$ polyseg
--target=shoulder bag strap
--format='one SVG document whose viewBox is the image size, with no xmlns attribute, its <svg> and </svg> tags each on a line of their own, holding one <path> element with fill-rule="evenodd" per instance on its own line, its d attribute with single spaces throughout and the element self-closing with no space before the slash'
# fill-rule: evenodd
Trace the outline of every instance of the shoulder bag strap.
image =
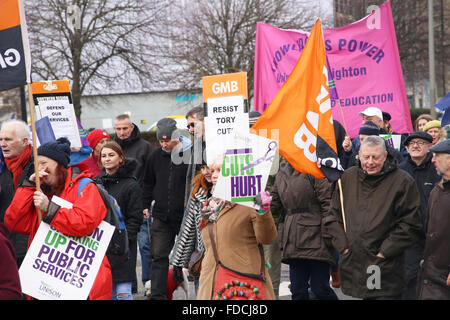
<svg viewBox="0 0 450 320">
<path fill-rule="evenodd" d="M 216 262 L 217 263 L 219 263 L 220 262 L 218 256 L 217 248 L 215 242 L 213 228 L 212 223 L 208 223 L 209 238 L 210 236 L 213 251 Z M 264 252 L 263 248 L 261 244 L 258 244 L 259 254 L 260 252 L 261 261 L 260 274 L 264 274 L 265 268 L 265 263 Z"/>
<path fill-rule="evenodd" d="M 219 263 L 219 260 L 216 246 L 214 236 L 212 223 L 210 221 L 208 224 L 208 229 L 211 242 L 216 263 Z"/>
</svg>

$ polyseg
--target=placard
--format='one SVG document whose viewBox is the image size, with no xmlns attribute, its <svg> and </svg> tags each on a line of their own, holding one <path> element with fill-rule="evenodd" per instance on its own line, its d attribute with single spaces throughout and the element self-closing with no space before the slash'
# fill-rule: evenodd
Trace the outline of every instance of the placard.
<svg viewBox="0 0 450 320">
<path fill-rule="evenodd" d="M 259 206 L 254 203 L 254 199 L 257 194 L 265 189 L 270 171 L 277 149 L 278 145 L 277 141 L 249 133 L 245 134 L 236 131 L 230 140 L 225 154 L 221 172 L 212 196 L 254 208 L 259 210 Z"/>
<path fill-rule="evenodd" d="M 74 109 L 68 80 L 59 80 L 55 81 L 33 82 L 32 87 L 33 97 L 39 119 L 48 115 L 56 140 L 61 137 L 66 137 L 71 143 L 71 148 L 81 148 L 81 141 Z"/>
<path fill-rule="evenodd" d="M 235 128 L 244 133 L 249 133 L 249 124 L 247 94 L 247 80 L 245 71 L 240 73 L 227 74 L 203 77 L 203 94 L 205 114 L 204 122 L 205 126 L 206 155 L 208 163 L 212 161 L 218 156 L 224 153 L 229 140 L 232 138 Z"/>
<path fill-rule="evenodd" d="M 400 151 L 401 145 L 401 135 L 397 134 L 381 134 L 380 137 L 382 137 L 387 143 L 390 146 L 398 151 Z"/>
<path fill-rule="evenodd" d="M 92 287 L 114 231 L 114 227 L 103 220 L 92 234 L 84 237 L 77 237 L 65 235 L 46 223 L 42 221 L 19 270 L 22 292 L 39 300 L 86 300 Z"/>
</svg>

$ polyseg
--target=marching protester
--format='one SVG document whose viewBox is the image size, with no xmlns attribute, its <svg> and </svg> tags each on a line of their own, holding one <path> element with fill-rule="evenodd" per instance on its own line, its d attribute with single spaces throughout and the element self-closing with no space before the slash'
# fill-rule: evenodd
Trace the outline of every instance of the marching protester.
<svg viewBox="0 0 450 320">
<path fill-rule="evenodd" d="M 420 261 L 423 259 L 423 255 L 425 244 L 425 238 L 427 222 L 427 211 L 429 195 L 431 191 L 440 178 L 432 162 L 433 155 L 429 150 L 433 138 L 428 134 L 422 131 L 418 131 L 413 133 L 406 138 L 404 143 L 409 157 L 399 165 L 399 168 L 404 170 L 410 174 L 414 179 L 418 188 L 420 195 L 420 215 L 422 224 L 422 228 L 418 240 L 410 247 L 405 252 L 405 279 L 407 288 L 401 297 L 406 300 L 413 300 L 417 299 L 417 279 Z"/>
<path fill-rule="evenodd" d="M 278 236 L 271 244 L 263 244 L 264 254 L 267 262 L 270 266 L 269 270 L 268 270 L 276 299 L 279 299 L 279 290 L 281 279 L 281 250 L 279 244 Z M 285 165 L 287 162 L 279 160 L 283 158 L 277 153 L 271 167 L 265 190 L 270 192 L 274 184 L 276 175 L 281 167 Z M 285 215 L 285 208 L 279 206 L 275 209 L 271 207 L 271 212 L 277 229 L 282 226 Z M 261 116 L 260 112 L 254 110 L 249 112 L 249 120 L 250 132 L 253 133 L 251 128 Z"/>
<path fill-rule="evenodd" d="M 330 274 L 330 265 L 334 264 L 333 249 L 322 238 L 321 223 L 322 219 L 328 212 L 331 196 L 331 184 L 325 179 L 317 179 L 310 175 L 296 171 L 289 163 L 285 163 L 276 176 L 271 192 L 272 202 L 270 207 L 271 211 L 287 210 L 280 236 L 283 263 L 288 264 L 291 284 L 292 300 L 309 300 L 308 286 L 319 300 L 334 300 L 338 299 L 329 282 Z"/>
<path fill-rule="evenodd" d="M 24 179 L 31 175 L 34 169 L 32 150 L 29 127 L 26 123 L 20 120 L 8 120 L 3 123 L 0 132 L 0 145 L 4 159 L 3 167 L 0 173 L 0 222 L 4 222 L 4 215 L 14 196 L 15 192 Z M 27 250 L 28 236 L 19 233 L 11 232 L 9 238 L 14 247 L 17 261 L 17 266 L 20 267 Z"/>
<path fill-rule="evenodd" d="M 417 131 L 424 131 L 424 127 L 428 122 L 433 120 L 433 117 L 429 114 L 422 114 L 418 116 L 414 122 L 414 130 Z"/>
<path fill-rule="evenodd" d="M 121 256 L 109 255 L 109 260 L 111 267 L 113 282 L 113 300 L 132 300 L 132 283 L 135 279 L 135 274 L 137 254 L 137 234 L 142 223 L 142 191 L 140 186 L 133 174 L 137 162 L 133 159 L 125 157 L 121 148 L 116 142 L 110 141 L 103 145 L 100 154 L 101 163 L 104 169 L 100 175 L 95 178 L 95 182 L 101 184 L 117 201 L 124 217 L 124 221 L 127 229 L 129 245 L 129 253 Z"/>
<path fill-rule="evenodd" d="M 402 267 L 404 259 L 404 250 L 412 245 L 417 240 L 422 226 L 420 220 L 420 196 L 414 181 L 405 171 L 398 169 L 395 161 L 389 157 L 384 140 L 376 136 L 368 136 L 361 142 L 358 165 L 347 170 L 341 175 L 342 187 L 342 199 L 338 188 L 334 191 L 329 213 L 323 220 L 325 230 L 324 237 L 331 237 L 332 244 L 340 253 L 341 288 L 344 294 L 365 299 L 398 299 L 404 290 L 404 272 Z M 373 278 L 369 278 L 374 270 L 375 274 Z"/>
<path fill-rule="evenodd" d="M 194 263 L 199 261 L 203 255 L 205 250 L 199 227 L 201 215 L 201 211 L 207 199 L 211 196 L 212 178 L 211 170 L 204 162 L 200 169 L 201 172 L 195 176 L 192 182 L 192 191 L 188 203 L 188 207 L 183 218 L 182 222 L 175 246 L 174 245 L 173 255 L 171 263 L 173 266 L 173 277 L 176 282 L 183 282 L 182 268 L 188 268 L 192 258 L 197 259 Z M 189 275 L 194 278 L 196 292 L 198 289 L 198 280 L 199 274 Z M 194 270 L 189 270 L 190 274 Z M 196 254 L 192 254 L 196 251 Z"/>
<path fill-rule="evenodd" d="M 362 117 L 362 127 L 364 127 L 367 122 L 370 122 L 370 127 L 372 128 L 378 127 L 378 133 L 370 133 L 373 135 L 386 134 L 383 112 L 379 108 L 375 107 L 369 107 L 357 114 Z M 352 140 L 347 135 L 344 140 L 343 145 L 345 144 L 344 150 L 346 154 L 344 157 L 344 163 L 348 163 L 348 155 L 357 156 L 358 152 L 361 141 L 359 136 L 358 136 Z M 397 157 L 400 163 L 403 159 L 400 153 L 399 153 L 394 156 Z M 343 165 L 344 168 L 347 168 L 355 164 L 353 160 L 351 164 Z M 351 154 L 349 154 L 348 147 L 349 142 L 351 145 Z"/>
<path fill-rule="evenodd" d="M 196 106 L 187 112 L 186 115 L 187 125 L 189 132 L 192 136 L 194 141 L 191 150 L 189 165 L 187 171 L 186 183 L 185 200 L 185 205 L 188 206 L 188 199 L 191 195 L 192 181 L 194 177 L 200 173 L 198 166 L 203 163 L 206 163 L 206 159 L 204 159 L 205 141 L 204 109 L 203 106 Z"/>
<path fill-rule="evenodd" d="M 434 155 L 432 161 L 442 179 L 432 190 L 429 197 L 428 208 L 428 220 L 423 263 L 418 285 L 418 291 L 419 299 L 424 300 L 450 300 L 450 218 L 449 214 L 450 200 L 450 140 L 447 139 L 430 148 Z"/>
<path fill-rule="evenodd" d="M 432 120 L 428 122 L 427 122 L 423 128 L 423 132 L 424 131 L 429 134 L 433 137 L 433 141 L 432 144 L 433 146 L 447 138 L 446 137 L 446 133 L 445 129 L 441 127 L 441 122 L 438 120 Z"/>
<path fill-rule="evenodd" d="M 157 122 L 157 138 L 161 146 L 152 153 L 146 168 L 146 173 L 144 179 L 143 197 L 144 205 L 144 212 L 147 216 L 153 200 L 155 201 L 151 214 L 153 218 L 151 229 L 151 255 L 152 259 L 151 274 L 151 285 L 152 287 L 150 299 L 161 300 L 167 299 L 166 292 L 169 267 L 169 256 L 174 244 L 175 238 L 179 232 L 184 210 L 184 202 L 186 175 L 188 164 L 183 163 L 175 164 L 172 160 L 172 153 L 183 153 L 179 151 L 183 145 L 178 138 L 175 138 L 174 133 L 177 129 L 175 120 L 170 118 L 163 118 Z"/>
<path fill-rule="evenodd" d="M 270 198 L 262 191 L 258 200 L 262 208 L 258 211 L 249 207 L 240 205 L 212 197 L 208 199 L 202 214 L 201 227 L 202 236 L 205 246 L 205 253 L 202 263 L 197 300 L 221 299 L 225 296 L 225 292 L 214 292 L 216 286 L 222 287 L 222 283 L 218 283 L 219 279 L 223 280 L 223 284 L 235 279 L 218 277 L 218 260 L 226 267 L 241 273 L 259 275 L 262 270 L 266 278 L 262 288 L 258 288 L 255 292 L 259 294 L 263 291 L 267 300 L 275 299 L 271 281 L 265 263 L 262 246 L 257 244 L 270 244 L 275 240 L 277 233 L 270 209 Z M 222 167 L 223 157 L 219 156 L 208 164 L 212 171 L 212 184 L 216 185 Z M 245 290 L 241 286 L 239 290 Z"/>
<path fill-rule="evenodd" d="M 138 162 L 133 175 L 138 179 L 138 181 L 142 186 L 142 181 L 146 166 L 148 164 L 149 158 L 152 152 L 152 148 L 149 142 L 142 138 L 139 128 L 131 120 L 129 115 L 125 114 L 121 114 L 115 118 L 114 127 L 115 135 L 113 140 L 117 142 L 121 147 L 126 158 L 133 158 Z"/>
<path fill-rule="evenodd" d="M 4 224 L 0 222 L 0 256 L 2 260 L 0 264 L 0 300 L 18 300 L 22 299 L 21 287 L 20 282 L 14 247 L 8 239 L 9 231 Z"/>
<path fill-rule="evenodd" d="M 400 134 L 393 131 L 390 121 L 392 119 L 391 115 L 387 112 L 383 111 L 382 113 L 383 117 L 383 122 L 384 126 L 383 128 L 386 134 L 393 135 L 400 135 L 400 146 L 399 151 L 403 158 L 402 160 L 407 158 L 408 153 L 407 152 L 404 145 L 404 142 L 408 134 Z"/>
<path fill-rule="evenodd" d="M 143 189 L 143 179 L 145 172 L 152 150 L 151 144 L 142 138 L 139 128 L 131 120 L 130 116 L 127 114 L 122 114 L 115 117 L 114 128 L 115 134 L 114 139 L 121 147 L 126 158 L 132 158 L 136 160 L 137 164 L 133 174 L 137 179 Z M 150 232 L 152 220 L 147 216 L 144 215 L 144 217 L 137 239 L 142 262 L 142 275 L 141 280 L 144 285 L 151 277 L 151 268 L 152 262 L 150 252 Z M 137 278 L 133 283 L 133 292 L 137 292 Z"/>
<path fill-rule="evenodd" d="M 343 143 L 344 152 L 344 156 L 343 167 L 347 169 L 357 164 L 357 159 L 360 149 L 360 145 L 356 145 L 356 147 L 352 149 L 352 143 L 347 135 Z M 373 122 L 369 120 L 362 124 L 359 130 L 359 134 L 357 138 L 360 143 L 367 137 L 371 135 L 376 135 L 377 137 L 380 133 L 380 128 Z M 400 152 L 385 143 L 386 147 L 389 157 L 394 159 L 399 163 L 403 161 L 403 159 Z M 352 140 L 355 141 L 356 139 Z"/>
<path fill-rule="evenodd" d="M 110 137 L 106 131 L 99 129 L 95 129 L 89 133 L 88 138 L 89 144 L 93 151 L 90 157 L 80 162 L 89 166 L 89 173 L 92 173 L 94 177 L 98 175 L 102 172 L 102 167 L 100 159 L 100 152 L 102 148 L 105 143 L 111 140 Z"/>
<path fill-rule="evenodd" d="M 368 121 L 372 122 L 380 129 L 380 133 L 387 133 L 384 129 L 384 123 L 383 114 L 381 110 L 379 108 L 375 107 L 368 107 L 363 111 L 358 114 L 358 115 L 362 117 L 362 122 L 364 123 Z"/>
<path fill-rule="evenodd" d="M 67 235 L 79 237 L 89 235 L 95 230 L 105 217 L 107 211 L 101 196 L 96 186 L 90 182 L 78 195 L 78 185 L 81 178 L 91 176 L 87 171 L 87 166 L 80 164 L 68 168 L 70 160 L 70 142 L 65 138 L 59 138 L 54 142 L 50 142 L 40 146 L 37 151 L 38 155 L 38 173 L 42 191 L 36 190 L 35 182 L 36 177 L 34 172 L 20 183 L 11 204 L 5 213 L 5 224 L 12 231 L 28 235 L 30 245 L 39 227 L 38 208 L 42 213 L 43 221 L 49 224 L 59 231 Z M 111 298 L 112 292 L 112 279 L 110 265 L 105 255 L 90 292 L 89 299 L 94 300 L 106 300 Z M 61 207 L 51 199 L 55 195 L 73 204 L 71 208 Z"/>
<path fill-rule="evenodd" d="M 82 126 L 78 118 L 76 118 L 76 120 L 80 137 L 81 143 L 81 148 L 77 148 L 71 147 L 70 163 L 68 164 L 71 166 L 77 164 L 86 159 L 92 154 L 93 150 L 93 149 L 90 145 L 88 138 L 88 134 Z"/>
</svg>

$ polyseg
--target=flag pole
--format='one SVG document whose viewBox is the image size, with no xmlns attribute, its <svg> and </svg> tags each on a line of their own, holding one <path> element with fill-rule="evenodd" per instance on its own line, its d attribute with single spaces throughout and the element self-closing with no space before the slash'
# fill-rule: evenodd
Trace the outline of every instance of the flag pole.
<svg viewBox="0 0 450 320">
<path fill-rule="evenodd" d="M 38 167 L 37 150 L 37 143 L 36 132 L 35 123 L 34 110 L 35 108 L 33 99 L 32 94 L 31 84 L 27 81 L 28 94 L 28 98 L 30 109 L 30 118 L 32 131 L 33 149 L 34 166 L 35 176 L 36 189 L 37 191 L 41 191 L 40 187 L 40 183 Z M 42 219 L 42 214 L 40 209 L 38 207 L 38 221 L 39 225 Z"/>
<path fill-rule="evenodd" d="M 347 134 L 348 134 L 348 132 L 344 116 L 341 104 L 340 105 L 340 100 L 338 99 L 336 99 L 338 103 L 339 108 L 343 122 L 344 128 Z"/>
<path fill-rule="evenodd" d="M 35 121 L 34 112 L 35 108 L 32 94 L 31 81 L 31 55 L 28 37 L 28 33 L 27 28 L 25 10 L 23 0 L 18 0 L 18 6 L 20 18 L 20 23 L 22 38 L 22 42 L 24 53 L 26 80 L 28 92 L 28 99 L 30 110 L 30 118 L 32 131 L 33 151 L 34 164 L 35 178 L 36 190 L 41 191 L 40 187 L 40 183 L 38 167 L 37 154 L 37 143 Z M 38 223 L 40 224 L 42 218 L 42 214 L 40 209 L 38 207 Z"/>
<path fill-rule="evenodd" d="M 342 216 L 343 223 L 344 229 L 345 234 L 346 232 L 346 218 L 345 214 L 343 200 L 344 202 L 343 195 L 342 186 L 341 182 L 341 178 L 339 178 L 338 181 L 340 197 L 340 201 Z"/>
<path fill-rule="evenodd" d="M 342 187 L 341 178 L 339 178 L 338 181 L 340 196 L 340 200 L 342 216 L 343 223 L 344 229 L 345 234 L 346 232 L 346 220 L 344 208 L 344 201 Z M 339 99 L 337 99 L 343 122 L 344 128 L 348 136 L 348 132 L 344 116 L 341 104 L 340 103 Z"/>
</svg>

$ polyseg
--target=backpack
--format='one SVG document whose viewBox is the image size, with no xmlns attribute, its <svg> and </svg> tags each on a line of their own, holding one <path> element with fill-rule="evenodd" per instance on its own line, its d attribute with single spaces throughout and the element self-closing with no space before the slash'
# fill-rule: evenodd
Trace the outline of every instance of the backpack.
<svg viewBox="0 0 450 320">
<path fill-rule="evenodd" d="M 109 244 L 106 254 L 111 255 L 121 256 L 125 254 L 128 254 L 129 248 L 128 236 L 126 226 L 124 221 L 124 217 L 118 204 L 115 198 L 106 191 L 104 187 L 100 184 L 95 183 L 92 179 L 85 177 L 80 179 L 78 190 L 78 195 L 82 190 L 89 182 L 93 182 L 96 186 L 107 209 L 107 212 L 104 220 L 110 224 L 115 227 L 115 230 Z"/>
</svg>

